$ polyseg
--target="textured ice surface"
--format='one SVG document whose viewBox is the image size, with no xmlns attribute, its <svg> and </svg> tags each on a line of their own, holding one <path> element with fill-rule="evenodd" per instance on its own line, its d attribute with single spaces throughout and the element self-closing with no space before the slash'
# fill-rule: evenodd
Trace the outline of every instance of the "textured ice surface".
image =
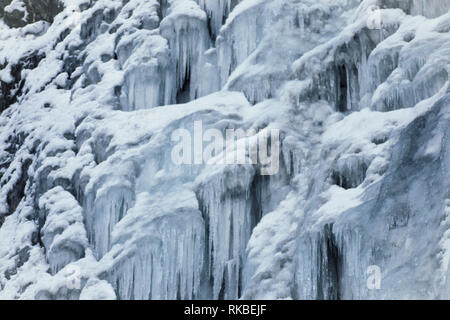
<svg viewBox="0 0 450 320">
<path fill-rule="evenodd" d="M 0 299 L 369 299 L 450 298 L 450 129 L 450 0 L 136 0 L 65 0 L 56 12 L 39 13 L 40 7 L 24 7 L 21 1 L 0 1 L 0 260 Z M 201 120 L 204 131 L 217 128 L 224 136 L 227 129 L 254 130 L 250 142 L 272 129 L 280 130 L 279 170 L 275 175 L 263 176 L 259 164 L 175 164 L 171 159 L 173 131 L 182 128 L 194 135 L 194 122 Z M 367 282 L 374 265 L 381 271 L 380 288 L 372 291 Z M 21 13 L 15 23 L 7 18 Z M 380 24 L 372 25 L 374 13 Z"/>
</svg>

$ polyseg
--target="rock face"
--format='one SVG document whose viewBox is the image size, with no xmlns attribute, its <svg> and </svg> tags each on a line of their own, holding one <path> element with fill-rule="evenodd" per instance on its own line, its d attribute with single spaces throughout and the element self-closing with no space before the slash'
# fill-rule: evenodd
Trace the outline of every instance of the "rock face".
<svg viewBox="0 0 450 320">
<path fill-rule="evenodd" d="M 4 15 L 4 11 L 5 7 L 9 5 L 11 2 L 11 0 L 0 0 L 0 16 L 3 17 Z"/>
<path fill-rule="evenodd" d="M 5 23 L 9 26 L 14 28 L 23 27 L 28 24 L 43 20 L 51 23 L 56 15 L 62 11 L 63 7 L 60 0 L 0 0 L 0 17 L 3 17 Z"/>
<path fill-rule="evenodd" d="M 450 298 L 449 266 L 450 256 L 450 1 L 394 0 L 142 0 L 0 1 L 0 221 L 0 299 L 365 299 Z M 231 130 L 243 133 L 229 146 L 223 140 Z"/>
</svg>

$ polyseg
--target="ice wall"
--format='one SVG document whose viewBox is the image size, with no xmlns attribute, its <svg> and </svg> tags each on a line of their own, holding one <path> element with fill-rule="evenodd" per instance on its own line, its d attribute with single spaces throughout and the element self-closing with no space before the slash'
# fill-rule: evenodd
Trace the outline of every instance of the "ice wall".
<svg viewBox="0 0 450 320">
<path fill-rule="evenodd" d="M 38 22 L 14 29 L 0 22 L 0 238 L 0 298 L 55 299 L 360 299 L 448 298 L 448 276 L 449 129 L 450 18 L 448 1 L 437 1 L 425 6 L 423 1 L 233 0 L 73 1 L 49 22 Z M 279 169 L 272 175 L 261 175 L 263 163 L 250 163 L 250 153 L 236 146 L 214 155 L 213 163 L 206 163 L 193 152 L 181 166 L 173 162 L 173 133 L 180 129 L 195 137 L 194 121 L 202 121 L 203 130 L 217 129 L 224 137 L 228 128 L 249 132 L 249 146 L 272 129 L 280 130 Z M 373 290 L 367 286 L 368 270 L 381 270 L 380 288 Z M 247 163 L 221 164 L 217 159 L 237 152 Z M 67 286 L 67 279 L 76 275 L 80 286 Z M 373 25 L 372 14 L 379 14 L 379 25 Z M 200 141 L 189 141 L 192 147 Z"/>
<path fill-rule="evenodd" d="M 200 294 L 200 280 L 203 269 L 204 227 L 200 212 L 197 208 L 195 193 L 177 193 L 178 200 L 175 207 L 167 194 L 159 195 L 139 194 L 136 205 L 128 213 L 126 217 L 117 226 L 113 235 L 113 248 L 110 252 L 102 261 L 108 266 L 108 259 L 113 259 L 113 265 L 105 274 L 105 278 L 111 282 L 120 299 L 189 299 L 198 298 Z M 143 212 L 147 213 L 143 219 Z"/>
<path fill-rule="evenodd" d="M 394 0 L 380 0 L 379 4 L 384 7 L 396 8 L 400 8 L 409 14 L 414 15 L 422 15 L 428 18 L 434 18 L 447 13 L 450 8 L 450 2 L 446 0 L 439 1 L 435 0 L 426 1 L 424 0 L 408 0 L 404 1 Z"/>
<path fill-rule="evenodd" d="M 220 173 L 199 187 L 198 197 L 207 227 L 206 233 L 208 242 L 206 246 L 207 258 L 207 276 L 213 284 L 211 298 L 216 299 L 238 299 L 241 293 L 241 276 L 244 252 L 252 230 L 260 218 L 260 213 L 252 200 L 252 193 L 256 193 L 256 190 L 251 190 L 254 171 L 243 167 L 224 174 Z"/>
</svg>

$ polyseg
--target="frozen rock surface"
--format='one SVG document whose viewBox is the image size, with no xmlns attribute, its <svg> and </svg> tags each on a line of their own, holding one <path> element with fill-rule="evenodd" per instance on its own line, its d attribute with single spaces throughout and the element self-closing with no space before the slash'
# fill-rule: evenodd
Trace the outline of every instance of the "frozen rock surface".
<svg viewBox="0 0 450 320">
<path fill-rule="evenodd" d="M 361 299 L 450 298 L 450 47 L 450 0 L 70 0 L 52 1 L 0 0 L 0 299 Z M 252 159 L 239 145 L 214 156 L 209 162 L 181 163 L 173 162 L 173 133 L 180 129 L 195 136 L 199 120 L 204 131 L 215 128 L 224 135 L 227 129 L 240 129 L 250 133 L 250 145 L 273 129 L 280 130 L 279 165 L 273 175 L 261 175 L 265 168 L 259 163 L 221 164 L 217 159 L 236 150 L 238 158 Z"/>
</svg>

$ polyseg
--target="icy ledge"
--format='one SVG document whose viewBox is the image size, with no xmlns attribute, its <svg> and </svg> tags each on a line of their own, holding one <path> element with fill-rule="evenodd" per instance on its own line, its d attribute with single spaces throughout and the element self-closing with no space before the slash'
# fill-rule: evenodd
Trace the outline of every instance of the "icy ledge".
<svg viewBox="0 0 450 320">
<path fill-rule="evenodd" d="M 13 29 L 0 22 L 0 239 L 0 299 L 356 299 L 448 298 L 450 178 L 449 1 L 437 1 L 425 7 L 423 1 L 371 0 L 360 1 L 294 0 L 193 1 L 189 0 L 147 1 L 71 1 L 80 8 L 79 24 L 66 24 L 74 9 L 67 5 L 51 24 L 43 21 Z M 172 160 L 172 133 L 181 127 L 194 136 L 195 122 L 201 120 L 204 130 L 242 129 L 250 133 L 250 145 L 263 133 L 280 130 L 279 170 L 274 175 L 262 176 L 260 164 L 219 164 L 176 165 Z M 381 272 L 379 291 L 367 287 L 367 272 L 375 268 Z M 375 4 L 380 8 L 381 24 L 377 30 L 367 25 Z M 236 147 L 239 156 L 250 157 L 242 148 Z"/>
</svg>

